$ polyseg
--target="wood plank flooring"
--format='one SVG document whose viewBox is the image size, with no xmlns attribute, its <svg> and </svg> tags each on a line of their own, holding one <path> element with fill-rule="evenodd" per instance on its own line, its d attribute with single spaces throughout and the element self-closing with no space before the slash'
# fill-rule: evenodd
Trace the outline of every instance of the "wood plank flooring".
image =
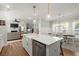
<svg viewBox="0 0 79 59">
<path fill-rule="evenodd" d="M 64 56 L 79 56 L 79 51 L 74 51 L 64 48 L 63 47 Z"/>
<path fill-rule="evenodd" d="M 0 54 L 0 56 L 30 56 L 28 54 L 22 46 L 22 41 L 20 40 L 17 40 L 13 41 L 8 41 L 8 45 L 4 47 L 3 48 Z M 68 49 L 63 48 L 64 56 L 79 56 L 79 52 L 73 51 L 72 51 Z"/>
<path fill-rule="evenodd" d="M 18 41 L 14 42 L 8 43 L 8 45 L 4 47 L 3 48 L 0 54 L 2 56 L 28 56 L 28 54 L 22 46 L 22 42 L 21 41 Z"/>
</svg>

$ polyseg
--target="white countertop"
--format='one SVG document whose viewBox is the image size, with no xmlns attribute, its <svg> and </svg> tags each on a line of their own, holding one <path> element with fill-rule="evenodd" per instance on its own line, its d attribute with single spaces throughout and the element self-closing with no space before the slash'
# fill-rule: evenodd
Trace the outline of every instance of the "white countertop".
<svg viewBox="0 0 79 59">
<path fill-rule="evenodd" d="M 23 34 L 28 38 L 30 38 L 40 42 L 44 44 L 49 45 L 54 43 L 58 41 L 64 39 L 62 38 L 61 38 L 53 36 L 46 35 L 40 34 Z"/>
</svg>

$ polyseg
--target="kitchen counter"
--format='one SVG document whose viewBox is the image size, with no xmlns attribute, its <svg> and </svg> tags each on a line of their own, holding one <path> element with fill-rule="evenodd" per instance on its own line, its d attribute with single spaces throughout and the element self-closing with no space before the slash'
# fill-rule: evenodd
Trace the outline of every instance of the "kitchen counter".
<svg viewBox="0 0 79 59">
<path fill-rule="evenodd" d="M 22 38 L 23 46 L 30 56 L 60 56 L 60 41 L 64 38 L 61 38 L 53 36 L 40 34 L 23 34 L 23 40 Z"/>
<path fill-rule="evenodd" d="M 49 45 L 58 41 L 64 39 L 62 38 L 61 38 L 53 36 L 40 34 L 23 34 L 26 36 L 31 39 L 33 39 L 42 43 L 46 45 Z"/>
</svg>

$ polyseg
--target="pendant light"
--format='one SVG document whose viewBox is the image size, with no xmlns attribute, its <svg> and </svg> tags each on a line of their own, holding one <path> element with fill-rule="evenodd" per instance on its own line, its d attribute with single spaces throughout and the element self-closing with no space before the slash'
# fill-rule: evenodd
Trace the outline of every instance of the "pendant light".
<svg viewBox="0 0 79 59">
<path fill-rule="evenodd" d="M 6 9 L 7 7 L 9 10 L 10 6 L 11 5 L 6 5 Z"/>
<path fill-rule="evenodd" d="M 36 16 L 36 6 L 35 5 L 33 6 L 34 12 L 34 16 Z"/>
<path fill-rule="evenodd" d="M 35 5 L 33 6 L 34 12 L 34 18 L 33 23 L 36 23 L 36 19 L 35 21 L 36 15 L 36 6 Z"/>
<path fill-rule="evenodd" d="M 49 20 L 51 16 L 50 13 L 50 4 L 48 2 L 48 12 L 47 17 Z"/>
</svg>

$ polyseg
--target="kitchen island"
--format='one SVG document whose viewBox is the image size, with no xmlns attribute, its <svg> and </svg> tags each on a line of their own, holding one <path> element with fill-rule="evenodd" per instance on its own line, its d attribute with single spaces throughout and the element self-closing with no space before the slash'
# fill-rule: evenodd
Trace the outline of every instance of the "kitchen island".
<svg viewBox="0 0 79 59">
<path fill-rule="evenodd" d="M 46 35 L 40 34 L 23 34 L 23 38 L 22 43 L 23 41 L 23 46 L 28 53 L 29 55 L 34 56 L 59 56 L 61 51 L 60 50 L 60 41 L 64 38 L 61 38 L 53 36 Z"/>
</svg>

